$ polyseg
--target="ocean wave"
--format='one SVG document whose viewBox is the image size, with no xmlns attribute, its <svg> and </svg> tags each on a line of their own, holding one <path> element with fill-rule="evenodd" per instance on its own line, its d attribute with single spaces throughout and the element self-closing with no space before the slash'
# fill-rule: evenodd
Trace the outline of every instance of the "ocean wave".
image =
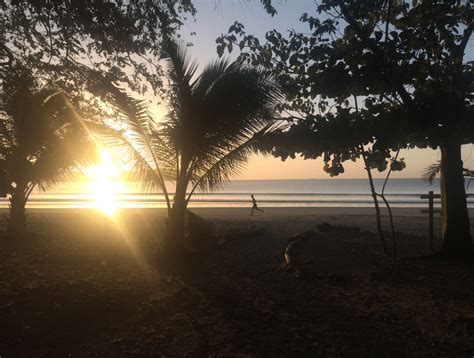
<svg viewBox="0 0 474 358">
<path fill-rule="evenodd" d="M 373 203 L 371 198 L 364 199 L 332 199 L 328 200 L 322 199 L 293 199 L 289 200 L 279 199 L 262 199 L 258 200 L 258 204 L 286 203 L 300 204 L 330 204 L 334 203 L 363 204 L 369 204 Z M 94 203 L 96 198 L 82 198 L 78 197 L 76 198 L 32 198 L 27 202 L 32 203 Z M 190 203 L 218 203 L 241 204 L 248 204 L 251 202 L 247 199 L 242 199 L 220 198 L 213 199 L 193 198 Z M 118 198 L 113 202 L 118 203 L 165 203 L 165 198 L 142 198 L 138 200 L 134 198 Z M 393 204 L 427 204 L 427 201 L 419 200 L 390 200 L 389 202 Z M 474 200 L 467 200 L 468 204 L 474 204 Z M 8 200 L 4 199 L 1 202 L 8 204 Z"/>
</svg>

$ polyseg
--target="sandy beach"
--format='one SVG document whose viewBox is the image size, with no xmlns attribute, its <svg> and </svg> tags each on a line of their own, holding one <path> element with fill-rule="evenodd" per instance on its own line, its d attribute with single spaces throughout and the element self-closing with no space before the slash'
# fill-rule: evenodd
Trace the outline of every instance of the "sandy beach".
<svg viewBox="0 0 474 358">
<path fill-rule="evenodd" d="M 234 208 L 230 207 L 224 208 L 192 208 L 193 212 L 212 222 L 225 223 L 231 227 L 242 225 L 246 226 L 259 225 L 268 226 L 283 234 L 298 232 L 310 229 L 315 225 L 324 222 L 336 225 L 355 226 L 370 232 L 375 232 L 376 226 L 375 209 L 366 207 L 276 207 L 264 208 L 264 213 L 255 212 L 254 216 L 250 216 L 250 208 Z M 421 208 L 393 208 L 395 229 L 403 233 L 419 235 L 428 235 L 428 213 L 421 213 Z M 29 209 L 29 220 L 30 224 L 58 221 L 67 220 L 98 214 L 107 220 L 107 216 L 99 210 L 91 209 Z M 121 209 L 118 213 L 123 213 L 127 216 L 141 217 L 152 220 L 156 218 L 161 221 L 166 215 L 166 209 Z M 441 218 L 440 214 L 434 214 L 435 235 L 439 236 L 440 232 Z M 382 209 L 382 218 L 384 230 L 389 230 L 389 222 L 386 209 Z M 5 209 L 0 209 L 0 215 L 5 216 L 9 212 Z M 470 209 L 470 217 L 474 217 L 474 209 Z"/>
<path fill-rule="evenodd" d="M 359 207 L 313 207 L 309 208 L 299 207 L 293 207 L 291 208 L 265 208 L 264 214 L 256 213 L 254 217 L 248 218 L 249 213 L 249 209 L 245 208 L 227 208 L 223 209 L 219 208 L 204 208 L 194 209 L 192 210 L 204 217 L 220 220 L 254 220 L 258 222 L 272 224 L 273 222 L 288 223 L 288 231 L 303 230 L 306 226 L 311 227 L 316 223 L 326 222 L 336 225 L 356 226 L 364 230 L 374 232 L 376 228 L 375 210 L 373 208 Z M 394 220 L 397 231 L 413 234 L 427 234 L 428 230 L 428 214 L 422 213 L 420 208 L 393 208 Z M 382 209 L 384 228 L 388 230 L 389 226 L 387 211 Z M 441 219 L 439 214 L 435 214 L 435 227 L 439 229 L 440 225 Z M 474 209 L 470 209 L 470 216 L 474 218 Z"/>
<path fill-rule="evenodd" d="M 222 244 L 208 243 L 184 259 L 182 264 L 171 270 L 157 261 L 155 237 L 159 237 L 165 210 L 126 210 L 111 218 L 94 210 L 31 210 L 28 216 L 28 234 L 11 249 L 0 254 L 0 356 L 11 356 L 134 356 L 141 357 L 158 356 L 401 356 L 464 356 L 474 352 L 474 311 L 472 307 L 474 276 L 472 269 L 442 262 L 429 251 L 427 237 L 428 217 L 417 209 L 395 209 L 395 221 L 401 258 L 396 275 L 388 275 L 390 260 L 383 255 L 375 228 L 374 210 L 365 208 L 265 208 L 265 212 L 251 217 L 247 208 L 210 208 L 193 210 L 211 223 L 210 237 L 264 227 L 266 231 L 263 235 L 235 238 Z M 330 229 L 310 242 L 303 253 L 306 276 L 300 278 L 282 268 L 283 254 L 289 235 L 306 230 L 325 222 L 330 224 Z"/>
</svg>

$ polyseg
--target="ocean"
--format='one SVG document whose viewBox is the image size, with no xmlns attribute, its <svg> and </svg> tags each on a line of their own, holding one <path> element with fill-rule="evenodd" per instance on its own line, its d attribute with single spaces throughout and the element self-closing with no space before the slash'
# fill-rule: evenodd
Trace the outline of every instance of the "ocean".
<svg viewBox="0 0 474 358">
<path fill-rule="evenodd" d="M 367 207 L 373 205 L 370 194 L 368 180 L 362 179 L 309 179 L 305 180 L 236 180 L 229 183 L 219 190 L 211 193 L 195 193 L 189 207 L 251 207 L 250 194 L 254 194 L 259 206 L 264 207 L 323 207 L 327 206 L 336 207 Z M 105 204 L 123 208 L 137 208 L 166 207 L 163 195 L 159 193 L 150 194 L 142 193 L 138 188 L 132 189 L 123 183 L 108 183 L 105 187 L 97 188 L 86 182 L 66 182 L 47 192 L 33 191 L 27 206 L 31 208 L 88 208 L 101 207 Z M 388 182 L 385 192 L 390 203 L 395 207 L 427 207 L 426 200 L 420 200 L 420 194 L 426 194 L 431 190 L 439 194 L 439 180 L 435 180 L 431 185 L 419 179 L 393 179 Z M 375 184 L 378 190 L 382 189 L 383 179 L 376 179 Z M 0 207 L 8 207 L 7 199 L 1 199 Z M 469 185 L 468 192 L 474 195 L 474 182 Z M 474 196 L 467 199 L 470 207 L 474 207 Z M 170 192 L 174 191 L 170 184 Z"/>
</svg>

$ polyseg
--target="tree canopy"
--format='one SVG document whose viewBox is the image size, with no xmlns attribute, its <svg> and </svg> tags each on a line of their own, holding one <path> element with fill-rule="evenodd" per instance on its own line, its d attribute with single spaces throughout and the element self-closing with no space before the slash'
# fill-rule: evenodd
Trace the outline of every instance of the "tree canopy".
<svg viewBox="0 0 474 358">
<path fill-rule="evenodd" d="M 162 35 L 170 36 L 176 33 L 188 16 L 193 16 L 197 13 L 192 0 L 99 0 L 73 1 L 26 0 L 0 0 L 0 69 L 10 65 L 17 60 L 32 68 L 40 69 L 42 73 L 68 84 L 75 80 L 77 85 L 83 83 L 86 77 L 99 72 L 113 81 L 120 81 L 135 91 L 155 90 L 160 87 L 163 73 L 157 63 L 162 54 Z M 270 0 L 259 0 L 266 11 L 273 16 L 277 13 Z M 65 78 L 60 76 L 66 74 Z"/>
<path fill-rule="evenodd" d="M 309 34 L 290 31 L 287 37 L 274 30 L 268 32 L 263 43 L 256 37 L 245 33 L 244 27 L 237 22 L 229 28 L 229 33 L 218 38 L 217 50 L 221 54 L 237 45 L 242 51 L 240 59 L 249 63 L 263 65 L 273 70 L 291 94 L 284 108 L 293 116 L 301 118 L 275 148 L 274 154 L 283 158 L 299 152 L 309 159 L 322 155 L 327 163 L 331 155 L 335 163 L 327 167 L 335 175 L 343 160 L 354 159 L 357 145 L 375 143 L 375 150 L 385 152 L 402 147 L 438 147 L 446 137 L 456 137 L 462 143 L 473 142 L 473 62 L 464 59 L 464 53 L 473 29 L 473 5 L 467 1 L 418 2 L 404 1 L 352 1 L 328 0 L 315 7 L 317 15 L 303 14 L 300 20 L 308 25 Z M 378 167 L 383 170 L 385 158 L 378 154 Z M 359 109 L 355 111 L 354 96 L 359 98 Z"/>
<path fill-rule="evenodd" d="M 88 73 L 85 69 L 98 71 L 116 81 L 126 82 L 128 86 L 138 91 L 144 91 L 146 86 L 159 87 L 161 83 L 159 67 L 154 66 L 155 60 L 161 56 L 161 38 L 163 33 L 173 33 L 182 23 L 183 16 L 195 14 L 195 9 L 190 0 L 147 0 L 143 1 L 131 0 L 127 1 L 119 0 L 56 1 L 42 0 L 1 0 L 0 5 L 0 60 L 2 68 L 17 60 L 32 68 L 38 68 L 52 75 L 69 73 L 67 81 L 71 81 L 71 74 L 84 75 Z"/>
</svg>

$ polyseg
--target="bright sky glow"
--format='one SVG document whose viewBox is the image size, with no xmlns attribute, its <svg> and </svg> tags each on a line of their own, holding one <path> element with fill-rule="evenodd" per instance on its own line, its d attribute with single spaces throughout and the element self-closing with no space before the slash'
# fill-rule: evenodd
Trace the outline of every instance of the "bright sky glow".
<svg viewBox="0 0 474 358">
<path fill-rule="evenodd" d="M 118 206 L 117 194 L 125 192 L 124 184 L 121 180 L 121 171 L 117 161 L 108 150 L 101 148 L 99 152 L 100 158 L 99 163 L 92 165 L 86 169 L 86 174 L 89 178 L 89 187 L 90 191 L 95 197 L 95 204 L 98 209 L 109 215 L 113 215 L 115 212 Z"/>
</svg>

